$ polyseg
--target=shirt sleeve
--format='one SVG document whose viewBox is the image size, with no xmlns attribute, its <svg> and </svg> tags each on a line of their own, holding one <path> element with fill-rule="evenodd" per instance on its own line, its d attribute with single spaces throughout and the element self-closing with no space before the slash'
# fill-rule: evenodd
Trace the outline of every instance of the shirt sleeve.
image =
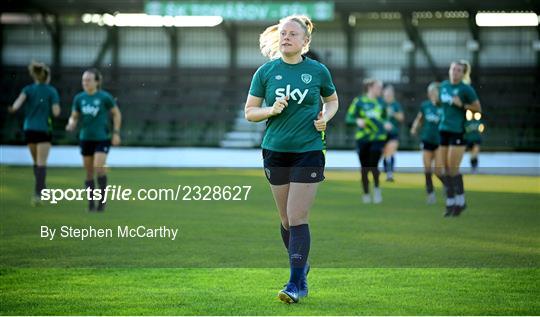
<svg viewBox="0 0 540 317">
<path fill-rule="evenodd" d="M 73 99 L 72 108 L 72 112 L 77 112 L 81 113 L 79 98 L 80 100 L 80 96 L 78 95 Z"/>
<path fill-rule="evenodd" d="M 394 105 L 394 112 L 403 112 L 403 110 L 401 104 L 397 102 L 395 102 Z"/>
<path fill-rule="evenodd" d="M 60 100 L 58 92 L 55 88 L 51 86 L 51 106 L 55 104 L 59 104 L 60 102 Z"/>
<path fill-rule="evenodd" d="M 262 65 L 255 73 L 252 78 L 251 85 L 250 84 L 249 94 L 256 97 L 264 98 L 265 96 L 265 87 L 262 78 Z"/>
<path fill-rule="evenodd" d="M 326 66 L 322 64 L 320 64 L 322 69 L 321 72 L 321 82 L 320 93 L 322 97 L 328 97 L 333 94 L 336 90 L 330 73 Z"/>
<path fill-rule="evenodd" d="M 478 97 L 473 87 L 469 85 L 466 85 L 464 91 L 464 100 L 466 104 L 470 104 L 478 100 Z"/>
<path fill-rule="evenodd" d="M 356 120 L 358 117 L 357 104 L 359 100 L 359 98 L 357 97 L 355 98 L 354 98 L 348 109 L 346 116 L 346 123 L 349 124 L 355 124 Z"/>
<path fill-rule="evenodd" d="M 110 93 L 106 92 L 105 94 L 104 103 L 106 109 L 109 110 L 115 107 L 116 106 L 116 102 L 113 97 Z"/>
<path fill-rule="evenodd" d="M 30 93 L 31 87 L 31 85 L 28 85 L 26 86 L 22 89 L 21 94 L 23 93 L 28 97 Z"/>
</svg>

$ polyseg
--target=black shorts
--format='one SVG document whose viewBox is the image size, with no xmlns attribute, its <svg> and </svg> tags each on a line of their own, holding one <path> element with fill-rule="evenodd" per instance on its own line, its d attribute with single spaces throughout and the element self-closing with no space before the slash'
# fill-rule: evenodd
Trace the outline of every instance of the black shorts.
<svg viewBox="0 0 540 317">
<path fill-rule="evenodd" d="M 262 153 L 264 164 L 264 169 L 266 177 L 271 185 L 283 185 L 291 182 L 302 183 L 316 183 L 321 182 L 324 178 L 325 154 L 322 150 L 297 153 L 291 152 L 280 152 L 264 149 Z"/>
<path fill-rule="evenodd" d="M 450 146 L 448 145 L 457 146 L 464 146 L 465 144 L 463 136 L 463 133 L 459 133 L 444 131 L 440 131 L 440 138 L 441 140 L 440 145 L 443 146 Z"/>
<path fill-rule="evenodd" d="M 393 140 L 395 140 L 399 141 L 399 136 L 398 134 L 390 133 L 386 135 L 388 136 L 387 137 L 386 142 Z"/>
<path fill-rule="evenodd" d="M 376 168 L 382 155 L 382 154 L 386 141 L 366 141 L 358 140 L 356 143 L 356 149 L 359 159 L 361 167 L 371 167 Z"/>
<path fill-rule="evenodd" d="M 466 141 L 466 150 L 470 150 L 476 145 L 481 145 L 482 142 L 478 140 L 474 140 L 476 141 Z"/>
<path fill-rule="evenodd" d="M 422 141 L 421 146 L 422 144 L 422 149 L 426 151 L 436 151 L 438 149 L 439 145 L 439 144 L 432 143 L 424 141 Z"/>
<path fill-rule="evenodd" d="M 93 156 L 95 152 L 99 152 L 108 153 L 111 145 L 111 141 L 109 140 L 95 141 L 87 141 L 82 140 L 80 141 L 81 155 L 84 156 Z"/>
<path fill-rule="evenodd" d="M 35 143 L 41 143 L 46 142 L 50 143 L 52 139 L 51 133 L 43 131 L 31 130 L 24 130 L 25 140 L 26 144 Z"/>
</svg>

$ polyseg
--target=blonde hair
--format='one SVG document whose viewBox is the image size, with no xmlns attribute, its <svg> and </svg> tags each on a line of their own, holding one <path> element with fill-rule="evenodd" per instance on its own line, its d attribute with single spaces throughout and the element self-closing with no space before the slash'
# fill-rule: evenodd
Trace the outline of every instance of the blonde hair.
<svg viewBox="0 0 540 317">
<path fill-rule="evenodd" d="M 440 83 L 436 81 L 432 82 L 428 85 L 427 91 L 428 93 L 429 94 L 432 90 L 439 89 Z"/>
<path fill-rule="evenodd" d="M 467 60 L 461 59 L 462 60 L 455 61 L 452 63 L 463 66 L 464 70 L 464 73 L 462 81 L 466 84 L 470 85 L 471 83 L 471 78 L 470 76 L 471 72 L 471 68 L 470 64 Z"/>
<path fill-rule="evenodd" d="M 297 22 L 302 28 L 308 38 L 308 42 L 302 49 L 301 54 L 306 54 L 309 50 L 309 46 L 311 39 L 311 34 L 313 30 L 314 26 L 311 20 L 308 16 L 302 15 L 292 15 L 281 19 L 278 24 L 273 25 L 266 28 L 264 32 L 260 35 L 259 40 L 260 50 L 262 55 L 270 59 L 275 59 L 281 57 L 281 54 L 279 50 L 279 44 L 280 40 L 279 27 L 288 22 L 291 21 Z"/>
<path fill-rule="evenodd" d="M 381 81 L 378 80 L 373 78 L 367 78 L 362 81 L 363 86 L 363 92 L 366 93 L 367 93 L 372 86 Z"/>
<path fill-rule="evenodd" d="M 29 72 L 32 78 L 40 83 L 45 83 L 48 81 L 50 74 L 50 70 L 48 66 L 46 64 L 34 61 L 32 61 L 28 67 Z"/>
</svg>

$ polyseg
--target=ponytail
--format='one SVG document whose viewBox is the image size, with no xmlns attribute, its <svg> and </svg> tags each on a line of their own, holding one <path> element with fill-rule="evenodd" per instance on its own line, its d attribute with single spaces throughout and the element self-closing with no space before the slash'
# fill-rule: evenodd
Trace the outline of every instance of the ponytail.
<svg viewBox="0 0 540 317">
<path fill-rule="evenodd" d="M 372 86 L 378 82 L 378 80 L 377 79 L 369 78 L 367 78 L 362 81 L 363 86 L 363 93 L 366 94 Z"/>
<path fill-rule="evenodd" d="M 460 65 L 464 68 L 464 73 L 462 81 L 466 84 L 470 85 L 471 83 L 471 66 L 469 62 L 466 60 L 462 59 L 455 62 L 453 63 Z"/>
<path fill-rule="evenodd" d="M 292 15 L 281 19 L 278 24 L 273 25 L 266 28 L 264 32 L 260 35 L 259 39 L 259 43 L 261 54 L 266 57 L 272 60 L 281 57 L 281 53 L 279 50 L 279 44 L 280 40 L 279 27 L 285 23 L 291 21 L 295 21 L 301 26 L 305 33 L 305 36 L 308 37 L 308 42 L 302 49 L 301 54 L 306 54 L 309 50 L 309 46 L 311 39 L 311 34 L 313 30 L 314 26 L 310 18 L 304 15 Z"/>
<path fill-rule="evenodd" d="M 34 61 L 32 61 L 28 67 L 29 72 L 32 78 L 40 83 L 46 83 L 49 79 L 50 74 L 50 70 L 48 66 L 46 64 Z"/>
</svg>

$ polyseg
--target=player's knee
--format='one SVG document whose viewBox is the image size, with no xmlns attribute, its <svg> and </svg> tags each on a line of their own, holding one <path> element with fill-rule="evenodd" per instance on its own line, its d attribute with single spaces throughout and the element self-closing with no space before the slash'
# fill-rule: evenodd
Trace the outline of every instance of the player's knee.
<svg viewBox="0 0 540 317">
<path fill-rule="evenodd" d="M 106 171 L 104 167 L 96 167 L 95 169 L 97 176 L 104 176 L 106 173 Z"/>
<path fill-rule="evenodd" d="M 288 220 L 289 226 L 296 226 L 309 223 L 308 222 L 308 220 L 307 213 L 303 213 L 302 215 L 297 215 L 289 216 Z"/>
</svg>

